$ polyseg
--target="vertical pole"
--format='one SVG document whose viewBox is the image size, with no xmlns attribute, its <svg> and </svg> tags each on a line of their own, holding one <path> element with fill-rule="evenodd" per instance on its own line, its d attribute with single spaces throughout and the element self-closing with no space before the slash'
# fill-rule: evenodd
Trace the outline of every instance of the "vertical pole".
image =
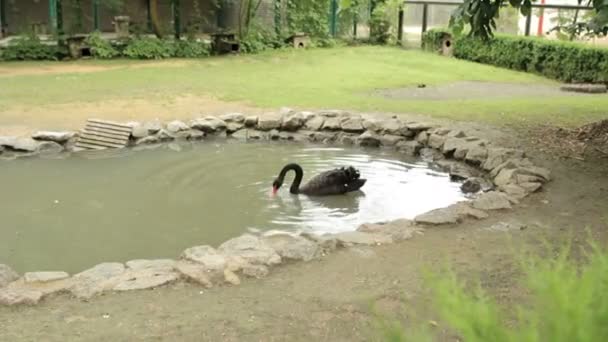
<svg viewBox="0 0 608 342">
<path fill-rule="evenodd" d="M 525 36 L 529 36 L 530 35 L 531 21 L 531 11 L 530 14 L 528 14 L 526 18 L 525 29 Z"/>
<path fill-rule="evenodd" d="M 403 6 L 401 6 L 399 7 L 398 18 L 398 31 L 397 36 L 398 34 L 398 40 L 399 44 L 401 44 L 403 39 L 403 29 L 404 11 Z"/>
<path fill-rule="evenodd" d="M 428 4 L 424 3 L 426 4 L 423 4 L 422 23 L 422 31 L 423 35 L 427 30 L 428 16 Z"/>
<path fill-rule="evenodd" d="M 278 38 L 281 34 L 281 0 L 275 0 L 274 3 L 274 18 L 275 32 Z"/>
<path fill-rule="evenodd" d="M 540 13 L 539 18 L 537 32 L 537 36 L 543 36 L 543 32 L 544 16 L 544 8 L 541 7 L 539 10 Z M 541 5 L 543 5 L 545 4 L 545 0 L 541 0 Z"/>
<path fill-rule="evenodd" d="M 93 0 L 93 13 L 94 29 L 95 31 L 99 31 L 100 27 L 99 8 L 99 0 Z"/>
<path fill-rule="evenodd" d="M 173 19 L 174 21 L 174 36 L 176 40 L 180 40 L 181 30 L 181 18 L 180 1 L 178 0 L 172 0 Z"/>
<path fill-rule="evenodd" d="M 146 8 L 147 20 L 146 24 L 147 26 L 148 32 L 151 32 L 153 30 L 152 26 L 151 9 L 150 0 L 146 0 Z"/>
<path fill-rule="evenodd" d="M 60 44 L 63 40 L 63 33 L 64 35 L 63 26 L 63 15 L 62 0 L 55 0 L 56 2 L 56 20 L 57 34 L 59 38 L 59 39 Z"/>
<path fill-rule="evenodd" d="M 353 20 L 353 37 L 356 38 L 357 38 L 357 34 L 358 20 L 358 13 L 355 13 Z"/>
<path fill-rule="evenodd" d="M 57 31 L 57 0 L 49 0 L 49 17 L 50 25 L 52 29 L 52 31 L 56 33 Z"/>
<path fill-rule="evenodd" d="M 0 37 L 1 39 L 4 35 L 6 25 L 7 26 L 5 14 L 5 2 L 4 0 L 0 0 Z"/>
<path fill-rule="evenodd" d="M 335 38 L 337 29 L 337 0 L 331 0 L 330 15 L 330 32 L 331 36 Z"/>
</svg>

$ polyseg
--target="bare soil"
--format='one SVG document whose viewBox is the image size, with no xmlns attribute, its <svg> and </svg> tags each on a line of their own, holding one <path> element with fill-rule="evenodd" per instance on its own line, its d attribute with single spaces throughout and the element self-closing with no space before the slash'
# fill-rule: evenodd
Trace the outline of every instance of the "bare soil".
<svg viewBox="0 0 608 342">
<path fill-rule="evenodd" d="M 590 228 L 594 239 L 606 242 L 608 237 L 608 160 L 602 158 L 581 160 L 560 157 L 556 152 L 561 147 L 552 145 L 539 150 L 530 134 L 469 123 L 456 123 L 468 133 L 491 139 L 499 144 L 525 148 L 539 164 L 551 169 L 554 179 L 542 192 L 530 196 L 512 210 L 493 213 L 488 220 L 466 222 L 450 228 L 428 228 L 424 235 L 393 245 L 343 250 L 317 261 L 285 265 L 273 270 L 268 279 L 247 279 L 238 287 L 219 287 L 207 290 L 191 285 L 176 285 L 149 291 L 106 295 L 85 303 L 62 296 L 47 300 L 38 307 L 0 308 L 0 341 L 78 341 L 134 341 L 138 340 L 183 341 L 362 341 L 377 340 L 374 330 L 375 312 L 392 315 L 407 325 L 439 320 L 429 307 L 429 296 L 425 289 L 421 271 L 426 268 L 435 269 L 448 261 L 465 280 L 479 280 L 505 306 L 520 301 L 526 296 L 518 284 L 518 272 L 512 251 L 524 247 L 540 249 L 540 240 L 558 241 L 569 239 L 581 246 L 587 237 L 585 228 Z M 440 322 L 436 328 L 441 340 L 454 341 L 455 337 Z M 511 224 L 515 229 L 504 231 L 489 228 L 495 224 Z"/>
</svg>

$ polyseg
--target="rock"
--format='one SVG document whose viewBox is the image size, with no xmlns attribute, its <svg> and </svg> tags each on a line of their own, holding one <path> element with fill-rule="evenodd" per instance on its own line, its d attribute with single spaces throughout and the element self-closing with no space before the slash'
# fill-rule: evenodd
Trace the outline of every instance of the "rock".
<svg viewBox="0 0 608 342">
<path fill-rule="evenodd" d="M 228 124 L 227 122 L 226 132 L 229 134 L 231 134 L 243 128 L 244 127 L 244 123 L 230 122 Z"/>
<path fill-rule="evenodd" d="M 380 138 L 376 135 L 370 131 L 366 131 L 357 138 L 357 143 L 362 146 L 373 147 L 379 147 L 381 144 Z"/>
<path fill-rule="evenodd" d="M 382 224 L 375 224 L 367 223 L 362 225 L 358 227 L 357 231 L 359 232 L 372 233 L 386 235 L 390 236 L 394 241 L 401 241 L 409 239 L 413 237 L 415 233 L 420 232 L 421 228 L 417 227 L 413 221 L 405 219 L 401 219 Z"/>
<path fill-rule="evenodd" d="M 522 182 L 518 183 L 518 186 L 522 188 L 528 193 L 532 193 L 538 191 L 542 186 L 542 184 L 538 182 Z"/>
<path fill-rule="evenodd" d="M 500 187 L 500 190 L 507 194 L 509 197 L 517 199 L 521 199 L 527 196 L 528 192 L 523 188 L 518 185 L 513 184 L 509 184 L 503 187 Z"/>
<path fill-rule="evenodd" d="M 532 162 L 526 158 L 511 158 L 497 166 L 490 171 L 490 177 L 495 177 L 503 170 L 511 170 L 526 167 L 533 166 Z"/>
<path fill-rule="evenodd" d="M 135 145 L 150 144 L 160 143 L 160 139 L 158 136 L 154 135 L 150 136 L 147 136 L 143 138 L 139 139 L 135 142 Z"/>
<path fill-rule="evenodd" d="M 7 265 L 3 264 L 0 264 L 0 288 L 1 288 L 18 279 L 19 275 Z"/>
<path fill-rule="evenodd" d="M 244 266 L 242 269 L 242 273 L 247 276 L 256 278 L 260 279 L 265 277 L 269 274 L 269 270 L 267 266 L 261 265 L 249 265 L 251 264 Z"/>
<path fill-rule="evenodd" d="M 331 235 L 319 235 L 311 233 L 302 233 L 301 236 L 316 243 L 319 246 L 323 253 L 327 253 L 332 251 L 337 248 L 337 239 Z"/>
<path fill-rule="evenodd" d="M 133 270 L 137 271 L 144 270 L 152 270 L 162 272 L 169 272 L 174 270 L 177 261 L 170 259 L 156 259 L 152 260 L 144 259 L 138 259 L 132 260 L 127 262 L 126 265 L 129 270 Z"/>
<path fill-rule="evenodd" d="M 146 122 L 143 126 L 148 132 L 148 134 L 155 134 L 160 131 L 163 127 L 161 122 L 158 120 L 154 120 L 156 121 Z"/>
<path fill-rule="evenodd" d="M 232 122 L 235 123 L 246 123 L 246 118 L 243 114 L 239 113 L 226 113 L 228 114 L 221 115 L 219 118 L 225 122 L 228 123 Z M 254 126 L 257 122 L 257 118 L 256 116 L 254 122 L 249 121 L 252 125 L 248 127 Z M 251 117 L 249 118 L 253 118 L 255 117 Z"/>
<path fill-rule="evenodd" d="M 140 124 L 137 124 L 139 125 L 133 127 L 131 133 L 131 137 L 133 137 L 135 139 L 139 139 L 143 138 L 148 137 L 150 133 L 149 134 L 148 128 L 147 128 Z"/>
<path fill-rule="evenodd" d="M 285 116 L 284 115 L 281 125 L 281 129 L 287 131 L 296 131 L 301 128 L 304 124 L 304 118 L 302 114 L 300 113 L 292 113 Z"/>
<path fill-rule="evenodd" d="M 381 120 L 380 120 L 376 118 L 365 118 L 362 123 L 364 129 L 367 130 L 377 133 L 380 133 L 382 130 L 381 124 Z"/>
<path fill-rule="evenodd" d="M 223 243 L 218 249 L 221 253 L 227 256 L 237 256 L 242 258 L 249 263 L 252 264 L 275 265 L 281 263 L 281 259 L 280 255 L 276 253 L 274 249 L 269 246 L 259 238 L 250 234 L 245 234 L 235 238 L 231 239 Z"/>
<path fill-rule="evenodd" d="M 49 141 L 43 141 L 39 143 L 38 147 L 38 151 L 43 154 L 50 154 L 59 153 L 63 151 L 64 151 L 64 146 L 60 144 L 55 142 Z"/>
<path fill-rule="evenodd" d="M 65 272 L 28 272 L 24 274 L 24 279 L 25 283 L 40 283 L 56 281 L 65 279 L 69 278 L 69 274 Z"/>
<path fill-rule="evenodd" d="M 412 141 L 401 141 L 396 144 L 396 149 L 401 152 L 406 154 L 412 156 L 418 155 L 422 147 L 422 144 L 415 140 L 410 140 Z"/>
<path fill-rule="evenodd" d="M 340 116 L 343 116 L 349 114 L 344 111 L 340 110 L 323 110 L 318 112 L 318 115 L 323 116 L 328 118 L 332 118 Z"/>
<path fill-rule="evenodd" d="M 476 170 L 465 165 L 460 163 L 454 163 L 450 165 L 449 171 L 450 179 L 454 181 L 457 180 L 465 180 L 472 177 L 477 176 L 477 174 Z"/>
<path fill-rule="evenodd" d="M 478 144 L 480 142 L 471 142 L 461 138 L 448 137 L 445 141 L 442 147 L 442 152 L 447 155 L 453 155 L 455 159 L 464 159 L 470 147 L 474 144 Z M 456 151 L 460 152 L 456 155 Z"/>
<path fill-rule="evenodd" d="M 479 209 L 473 208 L 466 202 L 459 202 L 444 208 L 436 209 L 417 216 L 414 220 L 417 223 L 433 225 L 453 224 L 461 222 L 464 219 L 468 217 L 479 219 L 487 218 L 488 214 Z"/>
<path fill-rule="evenodd" d="M 464 183 L 461 186 L 461 191 L 465 193 L 476 193 L 480 191 L 487 191 L 492 190 L 493 184 L 483 178 L 477 177 L 471 177 L 466 179 Z"/>
<path fill-rule="evenodd" d="M 340 144 L 347 145 L 353 145 L 355 144 L 357 139 L 357 135 L 355 135 L 348 133 L 340 133 L 339 135 L 338 133 L 338 138 L 336 139 Z"/>
<path fill-rule="evenodd" d="M 142 270 L 128 270 L 114 279 L 116 283 L 112 289 L 115 291 L 127 291 L 136 290 L 151 289 L 177 281 L 179 278 L 179 273 L 172 271 L 160 271 L 152 269 L 144 269 Z"/>
<path fill-rule="evenodd" d="M 80 299 L 87 299 L 111 289 L 115 284 L 111 281 L 125 272 L 125 266 L 120 263 L 103 263 L 97 265 L 90 269 L 84 271 L 73 276 L 73 280 L 72 285 L 69 290 L 76 297 Z"/>
<path fill-rule="evenodd" d="M 227 269 L 225 270 L 224 271 L 224 278 L 226 283 L 237 286 L 240 285 L 241 282 L 238 276 L 233 272 Z"/>
<path fill-rule="evenodd" d="M 162 129 L 155 135 L 158 137 L 159 141 L 170 141 L 175 139 L 174 135 L 164 129 Z"/>
<path fill-rule="evenodd" d="M 192 129 L 188 129 L 188 130 L 178 132 L 173 134 L 176 139 L 197 140 L 203 139 L 206 135 L 207 134 L 201 131 Z"/>
<path fill-rule="evenodd" d="M 337 131 L 341 129 L 341 119 L 337 117 L 331 117 L 326 119 L 325 120 L 323 124 L 322 129 L 322 130 Z"/>
<path fill-rule="evenodd" d="M 236 139 L 243 140 L 247 140 L 248 138 L 248 129 L 241 129 L 231 134 L 231 137 Z"/>
<path fill-rule="evenodd" d="M 417 123 L 413 122 L 415 123 L 406 123 L 405 126 L 407 129 L 415 133 L 419 133 L 419 132 L 428 130 L 432 128 L 433 127 L 431 124 L 425 123 Z"/>
<path fill-rule="evenodd" d="M 336 133 L 324 132 L 313 132 L 309 137 L 310 141 L 316 142 L 329 143 L 335 141 L 336 137 Z"/>
<path fill-rule="evenodd" d="M 324 124 L 325 120 L 325 118 L 321 116 L 313 116 L 313 117 L 307 120 L 304 126 L 307 130 L 316 131 L 317 131 L 321 130 Z"/>
<path fill-rule="evenodd" d="M 439 135 L 444 136 L 448 135 L 451 131 L 452 130 L 442 127 L 438 127 L 429 131 L 430 134 L 435 134 Z"/>
<path fill-rule="evenodd" d="M 287 107 L 281 107 L 279 110 L 279 115 L 281 115 L 283 117 L 291 115 L 296 113 L 294 109 Z"/>
<path fill-rule="evenodd" d="M 362 118 L 352 117 L 346 119 L 341 122 L 341 128 L 344 132 L 353 133 L 361 133 L 365 131 L 365 130 L 362 123 Z"/>
<path fill-rule="evenodd" d="M 437 134 L 431 134 L 429 137 L 428 141 L 428 145 L 433 148 L 439 150 L 441 150 L 447 138 L 444 136 Z"/>
<path fill-rule="evenodd" d="M 514 158 L 523 158 L 525 155 L 523 151 L 506 148 L 488 148 L 487 153 L 487 157 L 483 164 L 482 163 L 482 168 L 489 171 L 495 168 L 509 159 Z"/>
<path fill-rule="evenodd" d="M 271 140 L 279 140 L 280 138 L 280 132 L 276 129 L 274 129 L 269 132 L 269 136 Z"/>
<path fill-rule="evenodd" d="M 249 128 L 255 127 L 258 123 L 258 117 L 256 116 L 248 116 L 247 118 L 246 116 L 244 123 L 246 127 L 251 127 Z"/>
<path fill-rule="evenodd" d="M 171 133 L 175 133 L 189 130 L 190 128 L 187 124 L 183 122 L 178 120 L 170 121 L 167 125 L 167 130 Z"/>
<path fill-rule="evenodd" d="M 423 160 L 437 161 L 436 162 L 444 159 L 445 158 L 443 154 L 437 150 L 432 148 L 426 148 L 426 147 L 420 149 L 419 154 Z"/>
<path fill-rule="evenodd" d="M 300 111 L 302 112 L 298 112 L 301 114 L 305 121 L 307 121 L 311 119 L 317 115 L 313 112 L 309 111 Z"/>
<path fill-rule="evenodd" d="M 319 246 L 315 243 L 303 237 L 286 233 L 279 233 L 275 234 L 263 236 L 262 241 L 276 251 L 281 257 L 285 259 L 309 261 L 317 257 L 321 253 Z"/>
<path fill-rule="evenodd" d="M 222 270 L 226 267 L 227 261 L 224 255 L 221 254 L 211 246 L 204 245 L 188 248 L 182 253 L 181 258 L 187 260 L 197 263 L 203 266 L 209 270 Z"/>
<path fill-rule="evenodd" d="M 466 135 L 463 131 L 459 130 L 447 130 L 449 131 L 446 135 L 449 139 L 449 137 L 456 138 L 465 138 L 466 136 Z"/>
<path fill-rule="evenodd" d="M 465 161 L 475 165 L 480 165 L 485 162 L 486 159 L 488 155 L 488 149 L 485 147 L 478 146 L 474 146 L 470 148 L 469 148 L 465 156 Z"/>
<path fill-rule="evenodd" d="M 216 117 L 210 116 L 206 116 L 208 117 L 195 119 L 190 122 L 190 128 L 195 129 L 202 131 L 206 133 L 212 133 L 224 130 L 227 126 L 225 122 Z"/>
<path fill-rule="evenodd" d="M 281 127 L 282 121 L 282 117 L 280 114 L 274 113 L 267 113 L 258 119 L 257 128 L 258 130 L 265 131 L 269 131 L 273 129 L 278 129 Z"/>
<path fill-rule="evenodd" d="M 338 246 L 348 247 L 354 245 L 371 245 L 388 244 L 393 243 L 393 238 L 389 235 L 374 233 L 370 233 L 355 231 L 350 232 L 345 232 L 333 234 L 332 235 L 337 241 Z"/>
<path fill-rule="evenodd" d="M 202 285 L 207 288 L 212 288 L 213 284 L 210 278 L 208 270 L 203 265 L 184 261 L 181 261 L 176 264 L 176 270 L 186 279 L 197 284 Z M 223 272 L 223 268 L 221 271 Z"/>
<path fill-rule="evenodd" d="M 410 131 L 404 124 L 401 120 L 395 119 L 388 119 L 390 120 L 381 121 L 379 124 L 383 133 L 385 134 L 398 135 L 405 137 L 413 137 L 415 132 Z"/>
<path fill-rule="evenodd" d="M 472 204 L 473 208 L 484 210 L 511 209 L 511 204 L 507 195 L 503 193 L 495 191 L 489 191 L 491 192 L 484 193 L 474 200 Z"/>
<path fill-rule="evenodd" d="M 49 141 L 61 144 L 63 144 L 75 136 L 75 132 L 63 131 L 38 131 L 32 135 L 33 140 L 45 141 Z"/>
<path fill-rule="evenodd" d="M 424 131 L 422 132 L 421 132 L 415 137 L 415 141 L 416 141 L 423 145 L 428 145 L 429 133 Z"/>
<path fill-rule="evenodd" d="M 269 136 L 268 132 L 263 132 L 256 130 L 249 130 L 248 133 L 248 139 L 257 140 L 269 140 L 270 137 Z"/>
<path fill-rule="evenodd" d="M 394 146 L 399 143 L 405 141 L 405 137 L 398 135 L 394 135 L 386 134 L 388 135 L 384 135 L 380 136 L 381 145 L 384 146 Z"/>
<path fill-rule="evenodd" d="M 33 290 L 23 290 L 7 288 L 0 288 L 0 305 L 8 306 L 25 305 L 35 305 L 39 303 L 43 296 L 43 294 L 41 291 Z"/>
<path fill-rule="evenodd" d="M 11 150 L 22 152 L 37 152 L 40 143 L 32 138 L 27 138 L 5 137 L 0 137 L 0 146 L 3 146 Z"/>
</svg>

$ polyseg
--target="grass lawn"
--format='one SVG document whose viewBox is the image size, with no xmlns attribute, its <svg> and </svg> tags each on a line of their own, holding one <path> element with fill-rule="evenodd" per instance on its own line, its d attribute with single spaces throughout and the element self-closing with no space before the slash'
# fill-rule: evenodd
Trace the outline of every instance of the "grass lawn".
<svg viewBox="0 0 608 342">
<path fill-rule="evenodd" d="M 417 51 L 409 51 L 387 47 L 353 47 L 345 48 L 271 52 L 259 55 L 211 58 L 199 60 L 176 60 L 147 62 L 129 61 L 83 61 L 67 63 L 0 63 L 0 115 L 18 108 L 121 99 L 148 99 L 169 98 L 185 94 L 216 97 L 224 101 L 237 101 L 262 108 L 277 108 L 283 106 L 307 109 L 327 108 L 424 114 L 459 120 L 475 120 L 498 124 L 527 124 L 550 123 L 562 125 L 575 125 L 605 117 L 605 110 L 608 106 L 608 96 L 551 96 L 519 95 L 514 97 L 434 100 L 410 99 L 392 99 L 371 95 L 375 89 L 398 88 L 424 83 L 428 85 L 448 84 L 457 81 L 483 81 L 554 85 L 552 81 L 532 75 L 437 56 Z M 46 68 L 56 68 L 59 72 L 43 73 L 34 72 Z"/>
</svg>

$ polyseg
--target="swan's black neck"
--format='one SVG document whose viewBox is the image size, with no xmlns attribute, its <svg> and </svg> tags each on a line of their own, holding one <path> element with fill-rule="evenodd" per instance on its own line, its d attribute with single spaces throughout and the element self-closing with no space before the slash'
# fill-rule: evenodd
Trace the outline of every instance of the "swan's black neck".
<svg viewBox="0 0 608 342">
<path fill-rule="evenodd" d="M 294 163 L 290 163 L 285 166 L 281 171 L 279 175 L 278 180 L 283 183 L 286 173 L 291 170 L 295 171 L 295 177 L 290 188 L 290 193 L 294 194 L 298 194 L 300 185 L 303 178 L 303 171 L 302 167 Z"/>
</svg>

